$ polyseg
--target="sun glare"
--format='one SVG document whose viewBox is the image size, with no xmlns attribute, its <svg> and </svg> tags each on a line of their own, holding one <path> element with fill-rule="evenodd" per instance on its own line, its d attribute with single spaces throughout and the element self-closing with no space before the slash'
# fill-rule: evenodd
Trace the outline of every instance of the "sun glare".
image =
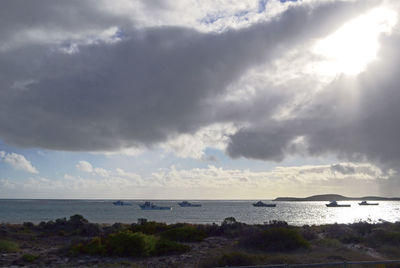
<svg viewBox="0 0 400 268">
<path fill-rule="evenodd" d="M 379 48 L 379 34 L 384 33 L 389 34 L 397 22 L 397 13 L 386 7 L 379 7 L 373 9 L 366 13 L 346 23 L 336 31 L 322 40 L 317 41 L 312 50 L 313 53 L 324 58 L 314 66 L 316 72 L 326 75 L 334 75 L 342 73 L 348 75 L 355 75 L 364 71 L 368 63 L 376 59 Z"/>
</svg>

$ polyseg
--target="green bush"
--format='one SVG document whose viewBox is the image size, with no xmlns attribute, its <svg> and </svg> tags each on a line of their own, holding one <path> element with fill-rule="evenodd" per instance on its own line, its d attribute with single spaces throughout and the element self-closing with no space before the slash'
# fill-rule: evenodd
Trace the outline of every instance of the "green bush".
<svg viewBox="0 0 400 268">
<path fill-rule="evenodd" d="M 134 256 L 132 257 L 141 256 L 148 256 L 155 250 L 155 246 L 157 241 L 156 237 L 138 232 L 134 233 L 128 230 L 117 233 L 109 235 L 105 242 L 107 254 L 109 255 L 122 256 Z"/>
<path fill-rule="evenodd" d="M 129 230 L 126 230 L 110 235 L 106 238 L 102 239 L 100 237 L 96 237 L 85 243 L 80 243 L 71 247 L 71 253 L 80 253 L 92 255 L 101 255 L 127 257 L 144 257 L 158 255 L 183 253 L 189 251 L 190 247 L 162 238 L 151 235 L 147 235 L 138 232 L 134 233 Z"/>
<path fill-rule="evenodd" d="M 167 230 L 159 234 L 162 237 L 173 241 L 184 242 L 197 242 L 201 241 L 206 237 L 206 233 L 202 230 L 196 228 L 195 226 L 191 225 L 186 225 L 184 226 L 175 228 Z"/>
<path fill-rule="evenodd" d="M 0 240 L 0 252 L 10 253 L 19 251 L 19 245 L 14 242 L 6 240 Z"/>
<path fill-rule="evenodd" d="M 154 254 L 157 255 L 177 254 L 185 253 L 186 252 L 190 250 L 190 247 L 186 245 L 180 244 L 176 242 L 161 238 L 157 242 L 155 248 Z"/>
<path fill-rule="evenodd" d="M 295 230 L 287 228 L 279 227 L 273 227 L 275 228 L 270 228 L 259 233 L 255 233 L 251 235 L 244 238 L 240 241 L 243 246 L 245 246 L 256 249 L 271 251 L 288 251 L 295 250 L 301 248 L 308 248 L 310 245 L 308 241 Z"/>
<path fill-rule="evenodd" d="M 37 259 L 38 259 L 39 256 L 38 255 L 28 254 L 23 254 L 25 255 L 21 255 L 23 256 L 21 257 L 23 261 L 32 263 L 33 262 Z"/>
<path fill-rule="evenodd" d="M 81 253 L 93 255 L 104 255 L 106 254 L 106 250 L 105 246 L 102 242 L 101 238 L 99 237 L 94 237 L 87 243 L 80 243 L 72 248 L 72 251 L 77 253 Z"/>
</svg>

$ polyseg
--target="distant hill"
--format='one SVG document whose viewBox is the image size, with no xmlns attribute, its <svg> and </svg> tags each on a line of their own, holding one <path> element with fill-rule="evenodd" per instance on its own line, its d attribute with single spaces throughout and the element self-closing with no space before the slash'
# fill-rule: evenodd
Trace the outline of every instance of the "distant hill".
<svg viewBox="0 0 400 268">
<path fill-rule="evenodd" d="M 316 195 L 308 197 L 303 198 L 291 197 L 279 197 L 273 200 L 274 201 L 336 201 L 355 200 L 364 200 L 385 201 L 400 201 L 400 198 L 390 198 L 374 196 L 358 197 L 346 197 L 341 195 L 335 194 L 325 194 L 321 195 Z"/>
</svg>

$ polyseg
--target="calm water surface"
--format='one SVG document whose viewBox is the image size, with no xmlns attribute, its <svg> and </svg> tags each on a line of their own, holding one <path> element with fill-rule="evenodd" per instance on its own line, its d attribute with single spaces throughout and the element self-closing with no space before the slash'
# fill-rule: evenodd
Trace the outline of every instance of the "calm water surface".
<svg viewBox="0 0 400 268">
<path fill-rule="evenodd" d="M 136 200 L 123 200 L 129 202 L 133 206 L 116 206 L 112 205 L 113 200 L 20 200 L 0 199 L 0 222 L 19 223 L 29 221 L 37 223 L 78 214 L 82 215 L 90 221 L 100 223 L 113 223 L 117 222 L 128 223 L 137 222 L 138 217 L 160 222 L 173 223 L 181 222 L 194 223 L 221 223 L 224 218 L 233 216 L 239 221 L 252 224 L 256 223 L 260 224 L 273 220 L 282 220 L 294 225 L 342 223 L 351 223 L 361 221 L 377 222 L 382 220 L 392 222 L 400 221 L 400 201 L 379 201 L 379 206 L 359 206 L 357 201 L 344 201 L 339 203 L 351 204 L 351 207 L 331 208 L 324 206 L 329 202 L 274 202 L 278 205 L 274 208 L 262 207 L 253 207 L 252 203 L 258 200 L 234 201 L 192 201 L 203 205 L 200 207 L 179 207 L 178 201 L 168 200 L 151 201 L 157 205 L 170 206 L 174 209 L 169 211 L 151 210 L 141 210 L 138 205 L 144 201 Z"/>
</svg>

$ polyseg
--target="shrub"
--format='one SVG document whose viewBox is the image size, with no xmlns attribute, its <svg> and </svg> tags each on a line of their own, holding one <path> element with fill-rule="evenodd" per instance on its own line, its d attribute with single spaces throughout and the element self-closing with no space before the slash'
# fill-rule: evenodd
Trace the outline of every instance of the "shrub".
<svg viewBox="0 0 400 268">
<path fill-rule="evenodd" d="M 144 224 L 148 222 L 149 221 L 145 218 L 138 218 L 138 224 Z"/>
<path fill-rule="evenodd" d="M 72 225 L 75 228 L 79 227 L 89 222 L 88 221 L 88 220 L 83 217 L 82 215 L 76 214 L 72 216 L 70 216 L 69 222 L 68 220 L 68 224 Z"/>
<path fill-rule="evenodd" d="M 162 237 L 173 241 L 184 242 L 196 242 L 201 241 L 206 237 L 206 233 L 202 230 L 198 229 L 192 225 L 188 225 L 180 227 L 179 227 L 167 230 L 159 234 Z"/>
<path fill-rule="evenodd" d="M 206 236 L 221 236 L 223 233 L 222 229 L 218 224 L 214 223 L 213 224 L 209 225 L 211 224 L 203 225 L 199 225 L 198 228 L 199 229 L 205 232 Z"/>
<path fill-rule="evenodd" d="M 157 241 L 155 248 L 154 254 L 157 255 L 177 254 L 180 254 L 186 252 L 190 250 L 190 247 L 186 245 L 181 244 L 162 238 Z"/>
<path fill-rule="evenodd" d="M 381 245 L 387 245 L 400 246 L 400 232 L 393 231 L 389 230 L 379 229 L 375 229 L 366 239 L 368 244 L 372 246 Z"/>
<path fill-rule="evenodd" d="M 363 236 L 368 234 L 371 233 L 371 232 L 374 227 L 374 225 L 367 222 L 364 222 L 360 221 L 360 222 L 350 225 L 352 229 L 353 229 L 359 234 Z"/>
<path fill-rule="evenodd" d="M 362 241 L 362 238 L 356 231 L 352 229 L 348 226 L 342 224 L 338 224 L 337 223 L 330 225 L 322 226 L 322 228 L 325 233 L 327 238 L 333 238 L 338 240 L 343 243 L 358 243 Z"/>
<path fill-rule="evenodd" d="M 156 237 L 137 232 L 136 233 L 126 230 L 118 233 L 109 235 L 105 242 L 107 253 L 108 255 L 123 256 L 133 256 L 131 257 L 140 256 L 148 256 L 154 251 L 157 239 Z"/>
<path fill-rule="evenodd" d="M 85 243 L 80 243 L 77 245 L 72 247 L 72 251 L 78 253 L 78 252 L 81 253 L 93 255 L 104 255 L 106 254 L 106 250 L 105 246 L 102 242 L 101 238 L 99 237 L 93 237 L 88 243 L 84 244 Z"/>
<path fill-rule="evenodd" d="M 242 230 L 245 225 L 245 224 L 235 221 L 237 220 L 233 217 L 229 217 L 225 218 L 221 225 L 221 229 L 223 234 L 226 236 L 231 237 L 235 237 L 239 236 L 242 232 Z"/>
<path fill-rule="evenodd" d="M 307 248 L 310 246 L 309 242 L 302 237 L 297 231 L 292 229 L 280 227 L 275 227 L 263 231 L 259 233 L 255 233 L 241 240 L 241 244 L 248 247 L 256 249 L 272 251 L 288 251 L 297 249 L 302 248 Z"/>
<path fill-rule="evenodd" d="M 79 235 L 83 236 L 87 236 L 91 237 L 94 236 L 98 236 L 102 234 L 102 229 L 98 224 L 92 223 L 87 223 L 80 227 L 77 231 Z"/>
<path fill-rule="evenodd" d="M 32 263 L 33 262 L 40 257 L 38 255 L 28 254 L 23 254 L 25 255 L 21 255 L 23 256 L 21 257 L 23 261 Z"/>
<path fill-rule="evenodd" d="M 222 223 L 222 225 L 232 225 L 238 223 L 234 217 L 227 217 L 227 219 L 226 217 Z"/>
<path fill-rule="evenodd" d="M 0 252 L 10 253 L 19 251 L 19 245 L 14 242 L 6 240 L 0 240 Z"/>
<path fill-rule="evenodd" d="M 271 226 L 276 227 L 288 227 L 288 223 L 286 221 L 272 220 L 271 220 L 267 223 L 265 223 L 263 224 Z"/>
<path fill-rule="evenodd" d="M 307 225 L 304 225 L 300 230 L 301 235 L 307 240 L 313 240 L 317 238 L 318 238 L 318 234 L 315 229 Z"/>
<path fill-rule="evenodd" d="M 31 228 L 34 227 L 34 224 L 31 222 L 23 222 L 23 226 L 27 228 Z"/>
<path fill-rule="evenodd" d="M 226 254 L 225 254 L 218 258 L 216 261 L 215 265 L 218 266 L 222 267 L 227 266 L 240 266 L 253 265 L 255 264 L 252 257 L 250 255 L 239 252 L 234 252 Z"/>
<path fill-rule="evenodd" d="M 167 230 L 171 228 L 166 224 L 164 223 L 153 222 L 155 221 L 146 222 L 144 221 L 140 223 L 142 224 L 132 224 L 129 229 L 133 232 L 141 232 L 145 234 L 154 234 L 162 232 Z"/>
</svg>

